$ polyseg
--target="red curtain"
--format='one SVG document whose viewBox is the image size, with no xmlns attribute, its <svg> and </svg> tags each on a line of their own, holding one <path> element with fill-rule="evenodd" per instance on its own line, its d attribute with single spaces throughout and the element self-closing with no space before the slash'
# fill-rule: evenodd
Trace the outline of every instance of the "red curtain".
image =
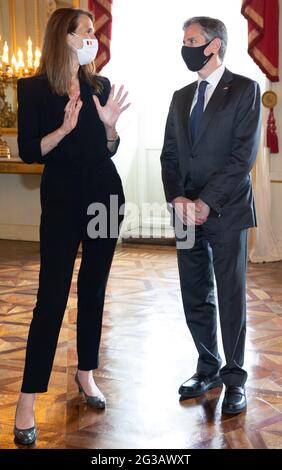
<svg viewBox="0 0 282 470">
<path fill-rule="evenodd" d="M 248 41 L 248 52 L 253 59 L 270 80 L 274 82 L 279 81 L 278 70 L 279 42 L 279 0 L 243 0 L 242 8 L 241 12 L 248 21 L 248 28 L 249 32 Z"/>
<path fill-rule="evenodd" d="M 97 72 L 99 72 L 107 63 L 110 59 L 110 46 L 112 27 L 112 0 L 88 0 L 88 9 L 93 12 L 95 21 L 94 22 L 95 34 L 99 42 L 99 48 L 96 60 L 95 60 Z"/>
</svg>

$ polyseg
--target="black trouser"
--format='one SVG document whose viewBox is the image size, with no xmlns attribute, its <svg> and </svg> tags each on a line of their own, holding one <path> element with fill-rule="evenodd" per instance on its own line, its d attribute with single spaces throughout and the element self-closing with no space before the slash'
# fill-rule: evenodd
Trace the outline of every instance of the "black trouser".
<svg viewBox="0 0 282 470">
<path fill-rule="evenodd" d="M 247 378 L 247 372 L 243 369 L 246 327 L 246 277 L 247 255 L 247 230 L 232 230 L 221 232 L 211 232 L 203 226 L 196 226 L 195 243 L 191 249 L 178 249 L 177 252 L 182 296 L 186 320 L 199 354 L 197 372 L 206 376 L 211 376 L 219 371 L 223 381 L 227 385 L 243 385 Z M 214 276 L 216 281 L 222 339 L 226 361 L 226 365 L 220 370 L 221 364 L 221 359 L 218 352 L 217 341 L 217 320 L 215 296 Z"/>
<path fill-rule="evenodd" d="M 85 227 L 85 217 L 79 217 L 79 201 L 71 201 L 67 204 L 60 193 L 58 199 L 53 195 L 52 190 L 48 191 L 43 186 L 42 212 L 40 230 L 40 255 L 41 259 L 37 300 L 28 336 L 25 367 L 22 388 L 22 392 L 30 393 L 43 392 L 47 390 L 60 330 L 68 298 L 76 256 L 80 242 L 82 241 L 82 255 L 77 284 L 78 307 L 77 324 L 77 341 L 78 369 L 83 370 L 92 370 L 98 367 L 98 353 L 101 335 L 102 317 L 106 285 L 116 245 L 117 238 L 99 238 L 93 239 L 85 237 L 85 229 L 81 229 L 83 219 Z M 124 198 L 120 181 L 118 174 L 109 175 L 101 185 L 99 201 L 109 207 L 110 189 L 111 185 L 114 192 L 119 193 L 119 203 L 123 204 Z M 120 224 L 123 217 L 119 216 Z"/>
</svg>

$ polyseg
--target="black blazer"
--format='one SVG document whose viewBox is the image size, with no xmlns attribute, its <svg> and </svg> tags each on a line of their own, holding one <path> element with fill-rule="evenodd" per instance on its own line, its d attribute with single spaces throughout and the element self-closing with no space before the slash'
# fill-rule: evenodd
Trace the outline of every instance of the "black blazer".
<svg viewBox="0 0 282 470">
<path fill-rule="evenodd" d="M 88 166 L 96 166 L 115 154 L 119 143 L 118 141 L 114 152 L 108 151 L 105 129 L 99 118 L 92 96 L 95 92 L 93 88 L 86 80 L 81 69 L 79 76 L 81 95 L 83 103 L 76 128 L 69 134 L 50 152 L 46 156 L 41 155 L 40 145 L 41 139 L 61 126 L 64 118 L 64 109 L 69 99 L 67 95 L 59 96 L 52 91 L 48 83 L 47 77 L 43 75 L 26 78 L 18 80 L 18 145 L 20 158 L 27 163 L 43 163 L 49 166 L 53 165 L 58 169 L 63 167 L 66 172 Z M 108 79 L 104 77 L 99 77 L 102 84 L 102 91 L 99 97 L 102 106 L 106 103 L 111 87 Z"/>
<path fill-rule="evenodd" d="M 168 203 L 178 196 L 185 196 L 193 199 L 200 198 L 210 206 L 211 212 L 205 225 L 215 230 L 221 230 L 226 228 L 239 229 L 255 226 L 256 221 L 250 175 L 249 174 L 256 158 L 260 138 L 261 120 L 260 92 L 258 83 L 246 77 L 234 74 L 226 69 L 205 110 L 195 142 L 192 145 L 189 121 L 190 109 L 197 86 L 197 81 L 175 92 L 173 96 L 167 120 L 163 148 L 161 156 L 162 176 L 166 198 Z"/>
<path fill-rule="evenodd" d="M 60 96 L 52 92 L 46 76 L 36 76 L 18 80 L 18 142 L 20 158 L 27 163 L 37 162 L 45 164 L 41 182 L 40 192 L 42 212 L 46 221 L 46 215 L 51 224 L 54 218 L 64 218 L 69 222 L 74 217 L 82 231 L 82 236 L 86 236 L 86 228 L 91 216 L 87 215 L 88 206 L 94 202 L 100 202 L 108 206 L 111 194 L 117 194 L 121 205 L 124 201 L 122 183 L 111 157 L 115 154 L 119 144 L 118 139 L 114 152 L 108 151 L 105 129 L 103 124 L 99 118 L 92 96 L 95 92 L 91 85 L 87 82 L 81 70 L 79 75 L 81 99 L 83 103 L 75 129 L 63 139 L 54 149 L 44 156 L 41 155 L 40 143 L 42 138 L 62 125 L 64 117 L 64 109 L 69 99 L 68 96 Z M 106 103 L 110 90 L 110 83 L 108 79 L 99 77 L 102 83 L 103 91 L 98 95 L 102 106 Z"/>
</svg>

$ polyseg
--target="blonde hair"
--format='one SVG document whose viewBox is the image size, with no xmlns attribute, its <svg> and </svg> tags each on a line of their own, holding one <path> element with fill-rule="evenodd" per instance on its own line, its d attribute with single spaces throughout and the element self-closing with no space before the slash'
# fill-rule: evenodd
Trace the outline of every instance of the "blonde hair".
<svg viewBox="0 0 282 470">
<path fill-rule="evenodd" d="M 71 50 L 66 41 L 67 34 L 75 32 L 78 25 L 78 20 L 81 15 L 87 15 L 93 23 L 93 15 L 88 11 L 72 8 L 59 8 L 53 12 L 48 21 L 45 32 L 42 54 L 39 66 L 35 75 L 45 74 L 53 91 L 62 96 L 68 93 L 70 86 Z M 94 61 L 91 64 L 82 66 L 83 71 L 87 81 L 94 87 L 96 92 L 101 92 L 102 88 L 101 82 L 95 73 L 96 69 Z"/>
</svg>

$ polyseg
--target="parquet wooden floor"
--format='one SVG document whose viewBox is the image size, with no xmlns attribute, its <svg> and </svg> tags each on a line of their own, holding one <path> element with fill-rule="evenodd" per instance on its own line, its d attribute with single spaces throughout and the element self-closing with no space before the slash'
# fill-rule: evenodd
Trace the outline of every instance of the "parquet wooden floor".
<svg viewBox="0 0 282 470">
<path fill-rule="evenodd" d="M 232 417 L 221 416 L 222 389 L 214 389 L 200 398 L 179 402 L 178 386 L 194 373 L 197 356 L 185 323 L 181 302 L 175 251 L 175 247 L 159 247 L 144 245 L 121 245 L 116 252 L 107 291 L 99 369 L 95 373 L 97 383 L 106 396 L 108 405 L 105 411 L 89 409 L 78 394 L 74 381 L 76 366 L 75 335 L 76 300 L 76 276 L 80 261 L 78 257 L 67 311 L 61 332 L 48 394 L 37 395 L 36 420 L 39 430 L 36 448 L 108 448 L 112 449 L 139 448 L 151 449 L 158 448 L 282 448 L 282 263 L 249 265 L 248 278 L 248 332 L 245 365 L 249 372 L 249 379 L 247 383 L 248 409 L 246 413 Z M 5 241 L 0 242 L 0 393 L 0 448 L 15 448 L 12 432 L 16 401 L 21 382 L 24 360 L 26 338 L 36 296 L 39 264 L 39 247 L 37 243 Z"/>
</svg>

